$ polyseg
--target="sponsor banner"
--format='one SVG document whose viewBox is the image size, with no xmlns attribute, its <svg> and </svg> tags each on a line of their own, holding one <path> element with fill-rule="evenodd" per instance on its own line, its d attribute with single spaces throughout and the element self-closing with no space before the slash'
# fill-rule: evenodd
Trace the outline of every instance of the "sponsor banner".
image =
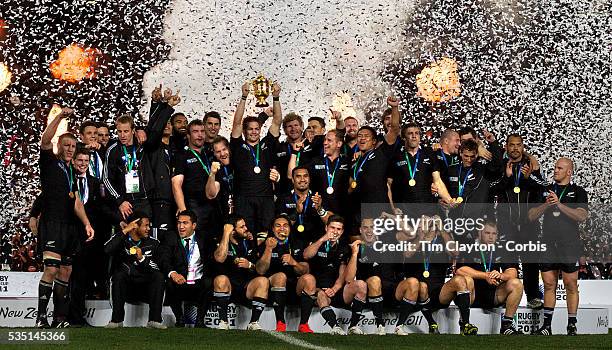
<svg viewBox="0 0 612 350">
<path fill-rule="evenodd" d="M 0 304 L 0 327 L 33 327 L 37 316 L 37 299 L 1 299 Z M 607 334 L 609 322 L 607 310 L 603 308 L 589 308 L 579 308 L 578 319 L 578 330 L 580 334 Z M 471 320 L 479 329 L 479 334 L 498 334 L 501 322 L 502 309 L 489 310 L 471 309 Z M 85 318 L 91 325 L 101 327 L 110 321 L 112 311 L 109 301 L 87 301 Z M 457 308 L 453 307 L 433 313 L 442 333 L 459 334 L 459 313 Z M 515 321 L 518 328 L 524 332 L 529 332 L 538 327 L 543 317 L 541 311 L 534 311 L 521 307 L 516 314 Z M 127 304 L 124 323 L 125 327 L 144 327 L 148 319 L 148 306 Z M 245 329 L 249 322 L 251 313 L 248 308 L 231 304 L 229 308 L 228 317 L 231 328 Z M 557 307 L 552 325 L 554 334 L 566 334 L 567 311 L 566 307 Z M 409 317 L 408 330 L 414 333 L 427 333 L 428 325 L 421 313 L 417 312 Z M 325 333 L 331 331 L 329 327 L 316 308 L 311 315 L 309 324 L 316 333 Z M 268 307 L 261 316 L 260 323 L 265 330 L 274 330 L 276 322 L 273 309 Z M 375 322 L 371 311 L 365 311 L 358 324 L 367 333 L 375 333 Z M 299 308 L 288 306 L 286 314 L 288 330 L 296 330 L 299 322 Z M 346 330 L 350 321 L 350 310 L 334 308 L 340 326 Z M 384 313 L 384 322 L 387 333 L 393 333 L 397 322 L 398 313 Z M 219 325 L 218 311 L 213 303 L 207 315 L 206 324 L 213 329 Z M 171 327 L 176 321 L 169 307 L 164 307 L 162 313 L 163 323 Z M 50 305 L 47 315 L 51 318 L 53 305 Z"/>
<path fill-rule="evenodd" d="M 38 293 L 38 284 L 43 272 L 20 272 L 0 271 L 0 298 L 20 298 L 29 297 L 36 298 Z"/>
</svg>

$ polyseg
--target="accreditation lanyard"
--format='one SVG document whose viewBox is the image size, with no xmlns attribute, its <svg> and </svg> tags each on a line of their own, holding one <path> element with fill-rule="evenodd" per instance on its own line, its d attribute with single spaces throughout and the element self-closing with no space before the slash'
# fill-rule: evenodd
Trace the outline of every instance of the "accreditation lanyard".
<svg viewBox="0 0 612 350">
<path fill-rule="evenodd" d="M 125 163 L 126 169 L 128 173 L 131 172 L 136 162 L 136 148 L 133 144 L 132 147 L 132 155 L 131 159 L 128 155 L 127 149 L 125 145 L 122 146 L 125 158 Z"/>
<path fill-rule="evenodd" d="M 328 187 L 332 187 L 334 181 L 335 175 L 340 163 L 340 158 L 337 158 L 336 160 L 337 162 L 334 169 L 333 173 L 330 174 L 329 170 L 330 170 L 328 157 L 325 157 L 325 166 L 328 183 Z"/>
<path fill-rule="evenodd" d="M 365 163 L 369 160 L 369 156 L 373 153 L 374 149 L 373 149 L 369 151 L 364 155 L 358 158 L 357 162 L 353 170 L 353 178 L 356 182 L 358 178 L 358 176 L 362 171 L 362 169 Z"/>
<path fill-rule="evenodd" d="M 253 149 L 255 148 L 247 144 L 254 160 L 255 166 L 258 167 L 259 167 L 260 157 L 260 143 L 258 143 L 256 147 L 256 151 Z"/>
<path fill-rule="evenodd" d="M 297 152 L 296 159 L 296 167 L 299 166 L 300 162 L 301 155 L 302 151 L 301 150 Z M 292 151 L 291 144 L 288 143 L 287 145 L 287 149 L 288 149 L 287 153 L 291 158 Z"/>
<path fill-rule="evenodd" d="M 203 156 L 204 155 L 206 162 L 207 163 L 204 163 L 198 153 L 192 149 L 190 149 L 190 150 L 198 160 L 199 162 L 202 166 L 207 175 L 211 174 L 210 173 L 209 166 L 208 168 L 209 161 L 205 151 L 202 152 Z"/>
<path fill-rule="evenodd" d="M 128 237 L 129 242 L 131 243 L 132 247 L 139 247 L 142 242 L 142 240 L 137 241 L 137 242 L 132 239 L 132 237 Z"/>
<path fill-rule="evenodd" d="M 65 174 L 69 188 L 69 192 L 71 192 L 73 187 L 73 173 L 71 164 L 67 165 L 62 161 L 58 161 L 58 164 L 62 170 Z"/>
<path fill-rule="evenodd" d="M 461 164 L 459 168 L 458 181 L 458 187 L 459 197 L 462 197 L 464 192 L 465 186 L 469 177 L 469 176 L 472 172 L 472 168 L 468 169 L 468 170 L 465 177 L 462 182 L 461 177 L 462 170 L 462 166 Z"/>
<path fill-rule="evenodd" d="M 488 267 L 484 256 L 484 254 L 482 250 L 480 252 L 482 260 L 483 267 L 485 268 L 485 272 L 490 272 L 491 270 L 493 259 L 493 252 L 491 249 L 488 265 Z"/>
<path fill-rule="evenodd" d="M 413 180 L 416 174 L 420 157 L 420 150 L 419 148 L 415 157 L 415 163 L 414 168 L 412 167 L 407 150 L 404 154 L 407 165 L 407 166 L 409 173 L 410 179 Z"/>
<path fill-rule="evenodd" d="M 565 193 L 569 186 L 569 183 L 563 190 L 559 196 L 558 191 L 558 187 L 556 183 L 554 185 L 554 191 L 555 193 L 558 197 L 559 202 L 561 202 L 561 200 L 565 194 Z"/>
<path fill-rule="evenodd" d="M 430 251 L 426 252 L 423 252 L 424 258 L 423 262 L 424 264 L 424 271 L 429 271 L 430 263 L 430 259 L 432 252 Z M 430 243 L 430 247 L 437 243 L 438 237 L 437 235 Z"/>
<path fill-rule="evenodd" d="M 306 213 L 307 212 L 310 201 L 310 194 L 307 194 L 306 200 L 304 201 L 304 205 L 302 213 L 298 213 L 298 224 L 303 226 L 304 216 Z M 297 213 L 297 208 L 298 198 L 296 193 L 293 194 L 294 201 L 296 204 L 296 211 Z"/>
</svg>

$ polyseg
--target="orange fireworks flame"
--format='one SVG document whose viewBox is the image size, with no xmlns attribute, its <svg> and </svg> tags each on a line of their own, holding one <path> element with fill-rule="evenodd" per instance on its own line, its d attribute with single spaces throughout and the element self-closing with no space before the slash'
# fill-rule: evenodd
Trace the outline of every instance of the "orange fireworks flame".
<svg viewBox="0 0 612 350">
<path fill-rule="evenodd" d="M 458 67 L 457 62 L 450 58 L 445 57 L 440 60 L 432 63 L 423 69 L 416 77 L 416 83 L 418 90 L 417 96 L 421 97 L 430 102 L 436 103 L 449 101 L 461 94 L 461 85 L 459 81 L 459 76 L 457 70 Z"/>
<path fill-rule="evenodd" d="M 1 92 L 8 87 L 11 82 L 12 76 L 11 72 L 8 68 L 4 63 L 0 62 L 0 92 Z"/>
<path fill-rule="evenodd" d="M 2 40 L 5 38 L 7 29 L 8 29 L 8 26 L 5 20 L 1 19 L 0 20 L 0 40 Z"/>
<path fill-rule="evenodd" d="M 71 44 L 59 52 L 58 59 L 51 63 L 49 67 L 54 78 L 73 83 L 78 82 L 85 78 L 90 79 L 94 78 L 96 74 L 95 69 L 97 66 L 96 59 L 100 54 L 99 50 L 91 48 L 83 48 L 76 44 Z"/>
</svg>

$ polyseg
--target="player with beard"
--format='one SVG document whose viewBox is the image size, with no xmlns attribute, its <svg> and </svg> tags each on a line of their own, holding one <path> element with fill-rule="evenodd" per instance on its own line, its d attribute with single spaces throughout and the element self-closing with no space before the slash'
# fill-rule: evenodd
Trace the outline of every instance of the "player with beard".
<svg viewBox="0 0 612 350">
<path fill-rule="evenodd" d="M 357 139 L 357 135 L 359 128 L 359 121 L 355 117 L 349 116 L 344 119 L 345 130 L 344 131 L 344 142 L 342 147 L 341 154 L 351 160 L 352 160 L 355 153 L 358 152 Z"/>
<path fill-rule="evenodd" d="M 213 152 L 215 159 L 211 166 L 211 172 L 206 183 L 206 197 L 210 200 L 216 199 L 219 206 L 220 216 L 226 221 L 234 211 L 234 194 L 233 190 L 234 176 L 233 168 L 230 161 L 230 149 L 228 140 L 221 136 L 217 136 L 212 142 Z"/>
<path fill-rule="evenodd" d="M 359 227 L 361 210 L 360 205 L 367 203 L 378 203 L 389 207 L 381 209 L 384 211 L 390 210 L 387 182 L 387 172 L 400 131 L 400 122 L 399 101 L 394 97 L 391 96 L 387 98 L 387 104 L 391 107 L 392 113 L 391 124 L 385 136 L 385 141 L 377 147 L 376 133 L 374 129 L 368 126 L 362 126 L 358 133 L 358 145 L 360 152 L 360 156 L 353 161 L 349 192 L 351 199 L 350 218 L 355 227 Z M 377 217 L 380 213 L 373 213 L 372 217 Z"/>
<path fill-rule="evenodd" d="M 244 218 L 235 215 L 230 217 L 229 223 L 224 226 L 223 236 L 214 253 L 217 272 L 213 282 L 214 288 L 214 296 L 218 306 L 220 322 L 219 329 L 228 330 L 229 326 L 227 314 L 230 297 L 236 302 L 251 306 L 252 312 L 248 330 L 262 330 L 258 322 L 267 302 L 269 286 L 269 280 L 265 277 L 256 275 L 254 262 L 257 258 L 257 242 L 247 228 Z"/>
<path fill-rule="evenodd" d="M 298 240 L 292 239 L 291 230 L 291 221 L 289 217 L 281 213 L 275 217 L 272 223 L 272 235 L 266 239 L 265 243 L 259 246 L 258 259 L 255 266 L 258 274 L 266 276 L 269 280 L 270 284 L 270 298 L 273 303 L 274 310 L 277 322 L 276 331 L 281 332 L 286 332 L 285 307 L 287 300 L 287 288 L 291 291 L 295 291 L 297 287 L 297 281 L 300 276 L 308 272 L 308 264 L 302 261 L 302 252 L 303 246 Z"/>
<path fill-rule="evenodd" d="M 340 216 L 334 215 L 328 219 L 324 235 L 319 239 L 308 246 L 304 251 L 304 259 L 308 262 L 310 269 L 309 273 L 300 278 L 304 281 L 316 281 L 316 300 L 323 317 L 332 329 L 330 334 L 345 335 L 344 331 L 337 323 L 336 315 L 330 305 L 345 307 L 349 305 L 352 312 L 348 334 L 363 334 L 362 330 L 357 326 L 366 303 L 367 285 L 364 281 L 356 279 L 357 257 L 359 250 L 359 242 L 355 242 L 349 246 L 341 242 L 341 237 L 344 231 L 344 220 Z M 302 315 L 309 314 L 313 304 L 302 304 Z M 304 291 L 303 285 L 298 282 L 298 295 Z M 309 320 L 302 319 L 299 324 L 303 324 Z"/>
<path fill-rule="evenodd" d="M 458 255 L 458 251 L 447 251 L 448 242 L 452 241 L 452 236 L 447 232 L 441 230 L 442 222 L 439 216 L 428 217 L 422 216 L 419 225 L 414 228 L 415 232 L 399 232 L 397 239 L 411 242 L 415 244 L 416 249 L 404 253 L 405 257 L 404 270 L 405 278 L 415 278 L 419 280 L 418 286 L 418 306 L 428 323 L 430 334 L 439 334 L 438 325 L 432 315 L 433 311 L 448 308 L 453 300 L 460 313 L 459 326 L 461 335 L 477 335 L 478 328 L 470 323 L 470 306 L 473 301 L 474 281 L 469 277 L 456 275 L 446 282 L 446 277 L 449 267 L 449 257 L 455 259 Z M 442 251 L 431 249 L 439 244 L 445 247 Z M 405 329 L 400 329 L 395 334 L 406 335 Z M 408 306 L 414 313 L 414 305 Z"/>
<path fill-rule="evenodd" d="M 274 168 L 276 160 L 275 150 L 278 149 L 278 139 L 280 135 L 281 118 L 282 114 L 280 99 L 281 88 L 278 84 L 274 84 L 272 89 L 273 101 L 273 116 L 272 123 L 266 136 L 261 140 L 261 121 L 256 117 L 248 117 L 243 119 L 245 108 L 245 102 L 249 93 L 249 83 L 245 83 L 242 87 L 242 96 L 235 113 L 233 121 L 230 143 L 230 150 L 232 158 L 232 165 L 235 171 L 234 184 L 236 213 L 244 217 L 248 226 L 256 232 L 262 232 L 266 231 L 274 215 L 274 191 L 273 186 L 280 178 L 279 172 Z"/>
<path fill-rule="evenodd" d="M 577 284 L 579 266 L 578 259 L 583 253 L 583 246 L 579 231 L 579 224 L 585 221 L 589 216 L 588 207 L 588 197 L 585 190 L 571 181 L 574 170 L 574 164 L 571 159 L 562 157 L 556 161 L 554 172 L 554 183 L 549 185 L 540 192 L 540 205 L 533 207 L 529 210 L 529 221 L 534 222 L 543 216 L 542 229 L 543 240 L 547 247 L 547 251 L 540 264 L 544 286 L 544 321 L 542 327 L 534 333 L 540 335 L 552 335 L 551 326 L 556 299 L 556 294 L 559 272 L 561 272 L 567 295 L 568 316 L 567 335 L 577 335 L 577 314 L 579 303 L 578 282 Z"/>
<path fill-rule="evenodd" d="M 465 265 L 457 269 L 457 275 L 473 278 L 474 282 L 474 300 L 472 306 L 478 308 L 491 309 L 505 304 L 506 309 L 502 319 L 500 334 L 507 335 L 521 335 L 522 333 L 514 328 L 513 319 L 523 294 L 523 285 L 518 278 L 518 263 L 507 263 L 508 257 L 504 257 L 494 249 L 487 252 L 482 250 L 473 253 L 467 257 Z M 497 240 L 497 226 L 495 222 L 486 221 L 479 233 L 478 243 L 485 245 L 495 245 Z"/>
<path fill-rule="evenodd" d="M 504 159 L 505 173 L 495 188 L 495 193 L 498 203 L 504 203 L 497 208 L 498 225 L 506 240 L 511 240 L 521 244 L 534 240 L 537 235 L 536 227 L 529 223 L 528 214 L 530 203 L 537 202 L 543 181 L 540 173 L 539 164 L 536 158 L 526 152 L 522 136 L 518 134 L 509 134 L 506 139 L 506 153 L 508 157 Z M 534 263 L 536 256 L 527 252 L 521 252 L 520 257 L 523 276 L 523 281 L 528 302 L 528 306 L 534 309 L 540 309 L 543 305 L 539 295 L 539 265 Z"/>
<path fill-rule="evenodd" d="M 368 302 L 374 315 L 377 328 L 377 335 L 386 335 L 383 317 L 383 305 L 396 306 L 393 301 L 399 302 L 400 308 L 400 313 L 396 327 L 395 333 L 402 336 L 407 334 L 403 328 L 410 314 L 416 311 L 416 302 L 418 295 L 418 279 L 414 278 L 400 279 L 398 265 L 389 261 L 390 259 L 375 249 L 374 244 L 383 237 L 374 234 L 374 220 L 370 218 L 364 218 L 361 223 L 360 230 L 360 238 L 361 246 L 358 254 L 357 271 L 357 279 L 366 281 L 367 285 Z"/>
<path fill-rule="evenodd" d="M 276 214 L 286 214 L 291 220 L 292 230 L 294 233 L 293 237 L 301 242 L 305 245 L 319 238 L 323 229 L 323 225 L 326 221 L 333 213 L 322 208 L 322 197 L 318 193 L 313 193 L 310 189 L 310 176 L 307 168 L 301 166 L 293 169 L 292 174 L 293 189 L 290 194 L 284 196 L 279 198 L 276 203 Z"/>
<path fill-rule="evenodd" d="M 211 175 L 211 163 L 213 156 L 204 146 L 205 136 L 205 127 L 202 121 L 195 119 L 190 122 L 188 126 L 188 147 L 182 152 L 177 155 L 172 180 L 172 185 L 175 202 L 179 212 L 189 209 L 195 212 L 198 219 L 197 228 L 208 245 L 220 235 L 221 229 L 218 218 L 218 209 L 214 200 L 211 200 L 206 197 L 205 188 L 208 179 Z"/>
<path fill-rule="evenodd" d="M 57 155 L 53 153 L 53 145 L 51 141 L 61 121 L 73 113 L 71 108 L 63 108 L 47 126 L 41 137 L 41 149 L 39 162 L 42 194 L 42 212 L 38 228 L 40 245 L 43 255 L 44 270 L 39 283 L 37 328 L 49 328 L 46 316 L 48 303 L 52 293 L 54 301 L 54 318 L 52 326 L 58 328 L 64 328 L 70 326 L 66 320 L 68 309 L 68 283 L 72 269 L 72 259 L 78 247 L 81 230 L 78 224 L 79 219 L 84 226 L 88 242 L 94 238 L 94 231 L 86 214 L 82 201 L 75 193 L 76 189 L 74 171 L 71 161 L 76 149 L 76 138 L 70 134 L 64 134 L 59 137 Z"/>
<path fill-rule="evenodd" d="M 337 130 L 330 130 L 326 135 L 323 143 L 324 155 L 315 157 L 310 164 L 308 169 L 310 180 L 310 187 L 314 193 L 318 193 L 322 199 L 322 208 L 344 217 L 348 214 L 348 209 L 346 203 L 348 203 L 348 193 L 351 164 L 351 160 L 345 156 L 341 156 L 340 152 L 342 148 L 342 132 Z M 293 155 L 289 163 L 288 171 L 291 175 L 295 167 L 296 157 Z M 347 224 L 347 232 L 351 232 Z"/>
<path fill-rule="evenodd" d="M 188 121 L 185 114 L 179 112 L 172 115 L 170 121 L 172 128 L 172 134 L 170 138 L 170 153 L 173 155 L 177 153 L 182 151 L 187 144 L 188 143 L 187 138 L 188 128 L 187 130 Z"/>
<path fill-rule="evenodd" d="M 400 209 L 403 213 L 416 218 L 422 215 L 433 215 L 437 209 L 433 204 L 434 200 L 431 191 L 432 185 L 436 188 L 438 195 L 443 199 L 450 202 L 450 196 L 440 174 L 439 162 L 436 162 L 434 152 L 428 148 L 421 147 L 421 128 L 416 123 L 412 122 L 402 127 L 402 137 L 405 144 L 395 152 L 391 165 L 388 181 L 390 185 L 394 207 Z M 418 207 L 412 203 L 423 203 L 424 205 Z"/>
<path fill-rule="evenodd" d="M 98 123 L 97 128 L 97 137 L 96 141 L 101 145 L 100 156 L 104 157 L 105 155 L 106 149 L 111 141 L 110 138 L 110 131 L 109 126 L 105 123 Z"/>
</svg>

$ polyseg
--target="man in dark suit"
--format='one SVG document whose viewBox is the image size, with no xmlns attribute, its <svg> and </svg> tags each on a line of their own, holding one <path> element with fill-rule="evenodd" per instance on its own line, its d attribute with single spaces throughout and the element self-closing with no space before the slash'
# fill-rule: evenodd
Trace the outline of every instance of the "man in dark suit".
<svg viewBox="0 0 612 350">
<path fill-rule="evenodd" d="M 164 244 L 162 256 L 162 271 L 168 277 L 166 301 L 171 307 L 176 319 L 176 327 L 184 327 L 185 323 L 183 319 L 184 313 L 182 303 L 187 301 L 194 302 L 197 306 L 197 316 L 196 327 L 204 327 L 204 321 L 212 288 L 212 276 L 210 266 L 212 250 L 210 246 L 206 246 L 201 234 L 196 234 L 197 218 L 195 213 L 190 210 L 184 210 L 177 215 L 177 228 L 178 234 L 175 239 Z"/>
</svg>

